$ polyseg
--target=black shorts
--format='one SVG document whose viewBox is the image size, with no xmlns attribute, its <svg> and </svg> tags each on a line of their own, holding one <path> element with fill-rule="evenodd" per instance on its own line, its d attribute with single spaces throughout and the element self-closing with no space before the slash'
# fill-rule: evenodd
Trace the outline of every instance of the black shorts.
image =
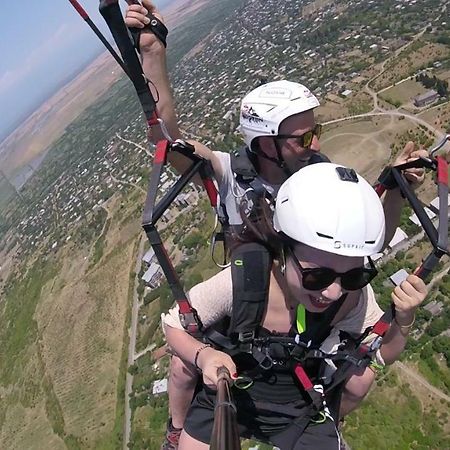
<svg viewBox="0 0 450 450">
<path fill-rule="evenodd" d="M 317 424 L 310 421 L 309 416 L 303 422 L 297 420 L 293 415 L 270 412 L 265 408 L 256 407 L 255 403 L 238 394 L 233 396 L 237 407 L 237 417 L 239 433 L 242 438 L 251 438 L 277 446 L 282 450 L 339 450 L 340 446 L 339 434 L 332 419 L 327 419 L 324 423 Z M 210 443 L 214 420 L 215 391 L 204 386 L 193 400 L 184 425 L 185 431 L 192 437 L 206 444 Z M 278 404 L 278 410 L 294 410 L 289 406 L 284 407 Z"/>
</svg>

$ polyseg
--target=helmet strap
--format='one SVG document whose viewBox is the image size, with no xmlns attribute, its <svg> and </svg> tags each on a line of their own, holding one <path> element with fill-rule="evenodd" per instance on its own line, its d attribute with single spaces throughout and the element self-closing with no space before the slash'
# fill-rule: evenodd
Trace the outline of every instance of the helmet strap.
<svg viewBox="0 0 450 450">
<path fill-rule="evenodd" d="M 285 245 L 284 243 L 281 249 L 279 260 L 280 264 L 279 268 L 282 275 L 285 276 L 286 268 L 286 258 Z"/>
<path fill-rule="evenodd" d="M 293 173 L 287 166 L 287 165 L 282 155 L 281 147 L 275 136 L 274 137 L 273 141 L 276 149 L 278 158 L 277 163 L 277 164 L 284 172 L 289 178 Z"/>
</svg>

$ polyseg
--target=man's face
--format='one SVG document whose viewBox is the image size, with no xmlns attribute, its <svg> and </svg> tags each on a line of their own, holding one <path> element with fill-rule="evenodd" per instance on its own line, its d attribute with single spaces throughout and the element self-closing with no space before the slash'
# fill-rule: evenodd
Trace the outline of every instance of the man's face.
<svg viewBox="0 0 450 450">
<path fill-rule="evenodd" d="M 282 157 L 288 169 L 293 173 L 305 166 L 311 156 L 316 152 L 320 151 L 320 146 L 318 138 L 314 135 L 310 147 L 301 147 L 296 138 L 288 138 L 284 139 L 270 136 L 264 136 L 260 138 L 260 145 L 261 151 L 271 158 L 278 158 L 277 149 L 275 143 L 275 139 L 277 139 L 277 144 L 280 148 Z M 300 136 L 309 131 L 313 130 L 316 124 L 313 111 L 310 110 L 305 112 L 291 116 L 282 122 L 279 129 L 279 135 L 285 135 Z"/>
<path fill-rule="evenodd" d="M 301 147 L 297 140 L 294 138 L 282 139 L 277 140 L 280 147 L 282 156 L 288 168 L 293 172 L 295 172 L 306 165 L 306 164 L 313 153 L 320 151 L 320 144 L 318 138 L 314 135 L 310 147 Z M 279 130 L 279 135 L 289 135 L 300 136 L 309 131 L 313 130 L 316 124 L 313 111 L 311 110 L 292 116 L 284 120 L 281 124 Z"/>
</svg>

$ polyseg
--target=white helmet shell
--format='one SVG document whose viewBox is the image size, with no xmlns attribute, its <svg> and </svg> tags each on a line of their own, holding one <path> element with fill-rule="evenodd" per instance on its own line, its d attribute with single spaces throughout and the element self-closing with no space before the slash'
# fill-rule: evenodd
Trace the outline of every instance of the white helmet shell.
<svg viewBox="0 0 450 450">
<path fill-rule="evenodd" d="M 260 86 L 246 95 L 242 101 L 240 115 L 240 125 L 239 129 L 243 136 L 247 146 L 251 149 L 251 144 L 254 138 L 267 135 L 277 135 L 279 131 L 279 127 L 282 121 L 290 116 L 310 110 L 319 106 L 320 104 L 318 100 L 310 90 L 303 85 L 298 83 L 283 80 L 268 83 Z"/>
<path fill-rule="evenodd" d="M 275 231 L 282 232 L 294 240 L 324 251 L 340 255 L 360 257 L 372 255 L 380 251 L 384 243 L 385 229 L 385 217 L 380 199 L 370 184 L 353 170 L 331 163 L 318 163 L 304 167 L 293 175 L 281 186 L 277 197 L 274 218 Z"/>
</svg>

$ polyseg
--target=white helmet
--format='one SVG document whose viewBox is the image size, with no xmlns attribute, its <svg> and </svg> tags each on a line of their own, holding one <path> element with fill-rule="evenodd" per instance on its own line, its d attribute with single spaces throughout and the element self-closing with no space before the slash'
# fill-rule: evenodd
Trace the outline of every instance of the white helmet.
<svg viewBox="0 0 450 450">
<path fill-rule="evenodd" d="M 282 121 L 290 116 L 310 110 L 319 106 L 320 104 L 317 98 L 304 85 L 284 80 L 267 83 L 258 87 L 245 96 L 242 101 L 240 115 L 240 125 L 239 129 L 243 136 L 247 146 L 251 149 L 251 144 L 254 138 L 267 135 L 277 135 Z"/>
<path fill-rule="evenodd" d="M 275 231 L 282 232 L 294 240 L 324 251 L 345 256 L 370 256 L 380 251 L 384 242 L 385 230 L 385 217 L 381 202 L 375 191 L 368 182 L 351 169 L 331 163 L 319 163 L 304 167 L 294 174 L 281 186 L 277 197 L 274 218 Z"/>
</svg>

